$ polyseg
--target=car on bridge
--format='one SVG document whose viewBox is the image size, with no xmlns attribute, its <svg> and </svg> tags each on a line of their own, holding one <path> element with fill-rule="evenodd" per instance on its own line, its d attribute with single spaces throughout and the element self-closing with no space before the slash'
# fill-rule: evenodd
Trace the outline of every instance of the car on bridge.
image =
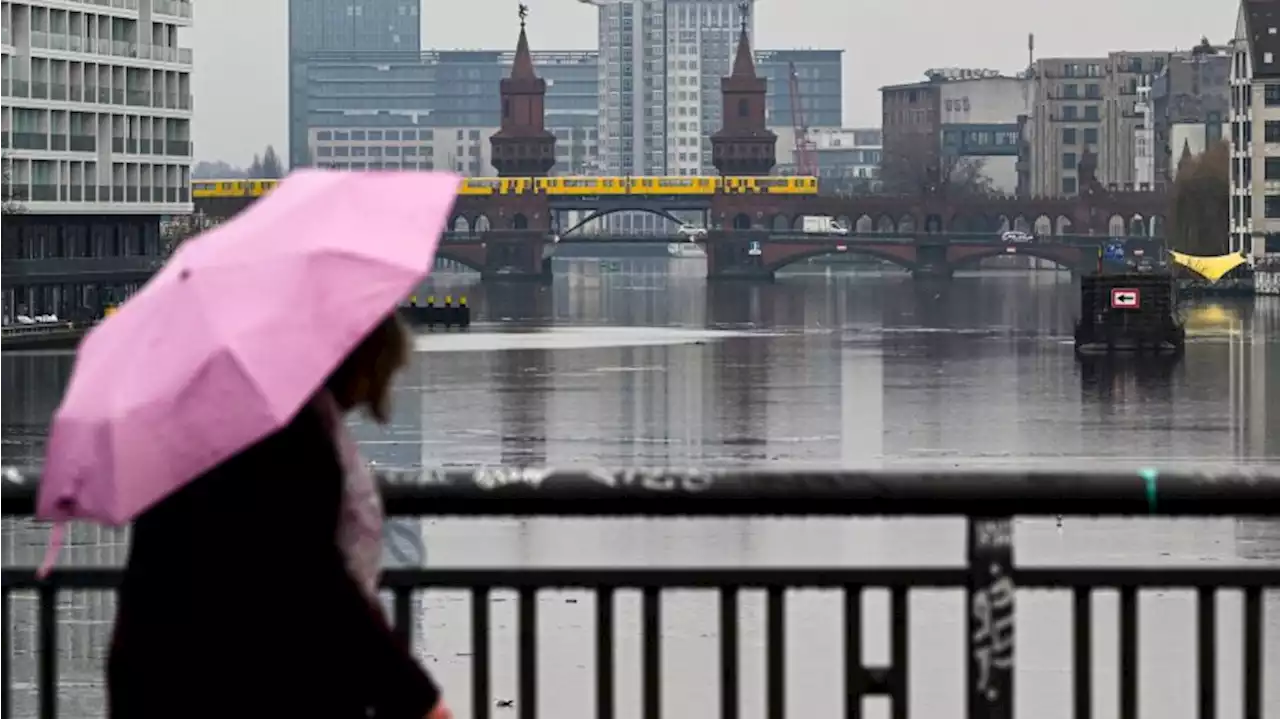
<svg viewBox="0 0 1280 719">
<path fill-rule="evenodd" d="M 678 235 L 690 241 L 705 240 L 708 234 L 706 228 L 687 224 L 682 224 L 677 231 Z"/>
</svg>

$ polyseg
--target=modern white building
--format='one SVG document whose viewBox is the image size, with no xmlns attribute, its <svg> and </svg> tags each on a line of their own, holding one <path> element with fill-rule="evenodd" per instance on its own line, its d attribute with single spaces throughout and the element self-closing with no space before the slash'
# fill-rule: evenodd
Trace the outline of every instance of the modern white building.
<svg viewBox="0 0 1280 719">
<path fill-rule="evenodd" d="M 599 130 L 600 164 L 603 173 L 630 175 L 699 175 L 711 171 L 710 135 L 721 126 L 720 80 L 729 74 L 742 19 L 742 0 L 585 0 L 599 7 L 599 79 L 600 99 Z M 750 9 L 755 0 L 747 0 L 748 35 L 752 38 Z"/>
<path fill-rule="evenodd" d="M 192 3 L 185 0 L 5 0 L 0 7 L 3 30 L 3 156 L 7 199 L 21 200 L 25 214 L 122 214 L 155 216 L 191 212 L 190 190 L 192 94 L 192 51 L 179 44 L 179 30 L 192 24 Z"/>
<path fill-rule="evenodd" d="M 1280 254 L 1280 3 L 1246 0 L 1241 4 L 1232 50 L 1230 114 L 1231 239 L 1229 248 L 1257 257 L 1267 254 Z"/>
</svg>

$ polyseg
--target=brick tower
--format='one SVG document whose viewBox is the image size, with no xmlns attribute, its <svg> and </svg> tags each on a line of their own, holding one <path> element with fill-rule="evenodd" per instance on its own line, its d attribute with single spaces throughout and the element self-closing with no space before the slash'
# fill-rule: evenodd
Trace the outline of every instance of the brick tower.
<svg viewBox="0 0 1280 719">
<path fill-rule="evenodd" d="M 723 121 L 722 128 L 711 137 L 713 164 L 721 175 L 768 175 L 776 163 L 776 135 L 766 128 L 766 80 L 756 76 L 744 12 L 744 18 L 731 75 L 722 79 Z"/>
<path fill-rule="evenodd" d="M 492 149 L 492 163 L 500 176 L 546 176 L 555 163 L 555 137 L 544 126 L 544 110 L 546 82 L 535 74 L 525 28 L 526 7 L 520 6 L 520 30 L 516 52 L 510 76 L 501 80 L 501 128 L 490 138 Z"/>
</svg>

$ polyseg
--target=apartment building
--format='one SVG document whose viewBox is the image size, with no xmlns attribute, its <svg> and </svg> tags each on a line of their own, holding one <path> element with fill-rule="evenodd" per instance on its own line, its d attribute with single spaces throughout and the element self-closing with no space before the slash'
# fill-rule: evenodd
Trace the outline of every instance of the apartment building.
<svg viewBox="0 0 1280 719">
<path fill-rule="evenodd" d="M 191 212 L 190 186 L 192 97 L 191 90 L 192 51 L 178 45 L 179 28 L 191 26 L 192 5 L 172 0 L 114 0 L 110 3 L 68 0 L 12 0 L 0 5 L 3 88 L 3 145 L 6 197 L 21 201 L 24 212 L 38 215 L 99 214 L 159 215 Z"/>
<path fill-rule="evenodd" d="M 881 88 L 884 150 L 885 158 L 913 158 L 926 150 L 939 156 L 970 158 L 981 162 L 984 173 L 996 191 L 1012 195 L 1018 187 L 1019 129 L 1030 110 L 1029 80 L 1025 77 L 1004 75 L 995 70 L 962 68 L 928 69 L 924 81 Z M 928 137 L 927 149 L 919 144 Z"/>
<path fill-rule="evenodd" d="M 1231 250 L 1257 257 L 1280 253 L 1280 3 L 1257 0 L 1246 0 L 1241 3 L 1236 30 L 1231 46 L 1232 53 L 1230 102 Z"/>
<path fill-rule="evenodd" d="M 1078 164 L 1086 149 L 1097 157 L 1096 177 L 1105 187 L 1121 190 L 1155 189 L 1159 182 L 1143 169 L 1148 163 L 1138 161 L 1154 152 L 1150 111 L 1144 112 L 1141 104 L 1148 103 L 1152 81 L 1170 64 L 1170 51 L 1115 51 L 1105 57 L 1045 58 L 1036 60 L 1031 69 L 1032 83 L 1031 117 L 1026 129 L 1030 161 L 1029 192 L 1041 196 L 1076 195 L 1080 190 Z"/>
<path fill-rule="evenodd" d="M 1183 157 L 1198 155 L 1214 143 L 1226 139 L 1230 100 L 1231 48 L 1211 45 L 1207 40 L 1188 51 L 1174 52 L 1166 69 L 1155 78 L 1151 88 L 1151 100 L 1154 114 L 1155 170 L 1157 177 L 1169 184 L 1176 178 L 1179 164 Z"/>
</svg>

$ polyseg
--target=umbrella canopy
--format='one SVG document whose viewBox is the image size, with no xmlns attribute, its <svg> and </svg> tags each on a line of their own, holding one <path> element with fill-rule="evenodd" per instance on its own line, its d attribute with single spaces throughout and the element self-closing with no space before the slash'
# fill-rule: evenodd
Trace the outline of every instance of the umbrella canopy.
<svg viewBox="0 0 1280 719">
<path fill-rule="evenodd" d="M 184 243 L 159 273 L 82 341 L 67 392 L 53 420 L 38 500 L 38 516 L 50 520 L 86 519 L 111 524 L 124 523 L 209 469 L 290 422 L 343 358 L 427 276 L 454 201 L 459 178 L 445 173 L 302 171 L 294 172 L 269 194 L 229 221 Z"/>
</svg>

